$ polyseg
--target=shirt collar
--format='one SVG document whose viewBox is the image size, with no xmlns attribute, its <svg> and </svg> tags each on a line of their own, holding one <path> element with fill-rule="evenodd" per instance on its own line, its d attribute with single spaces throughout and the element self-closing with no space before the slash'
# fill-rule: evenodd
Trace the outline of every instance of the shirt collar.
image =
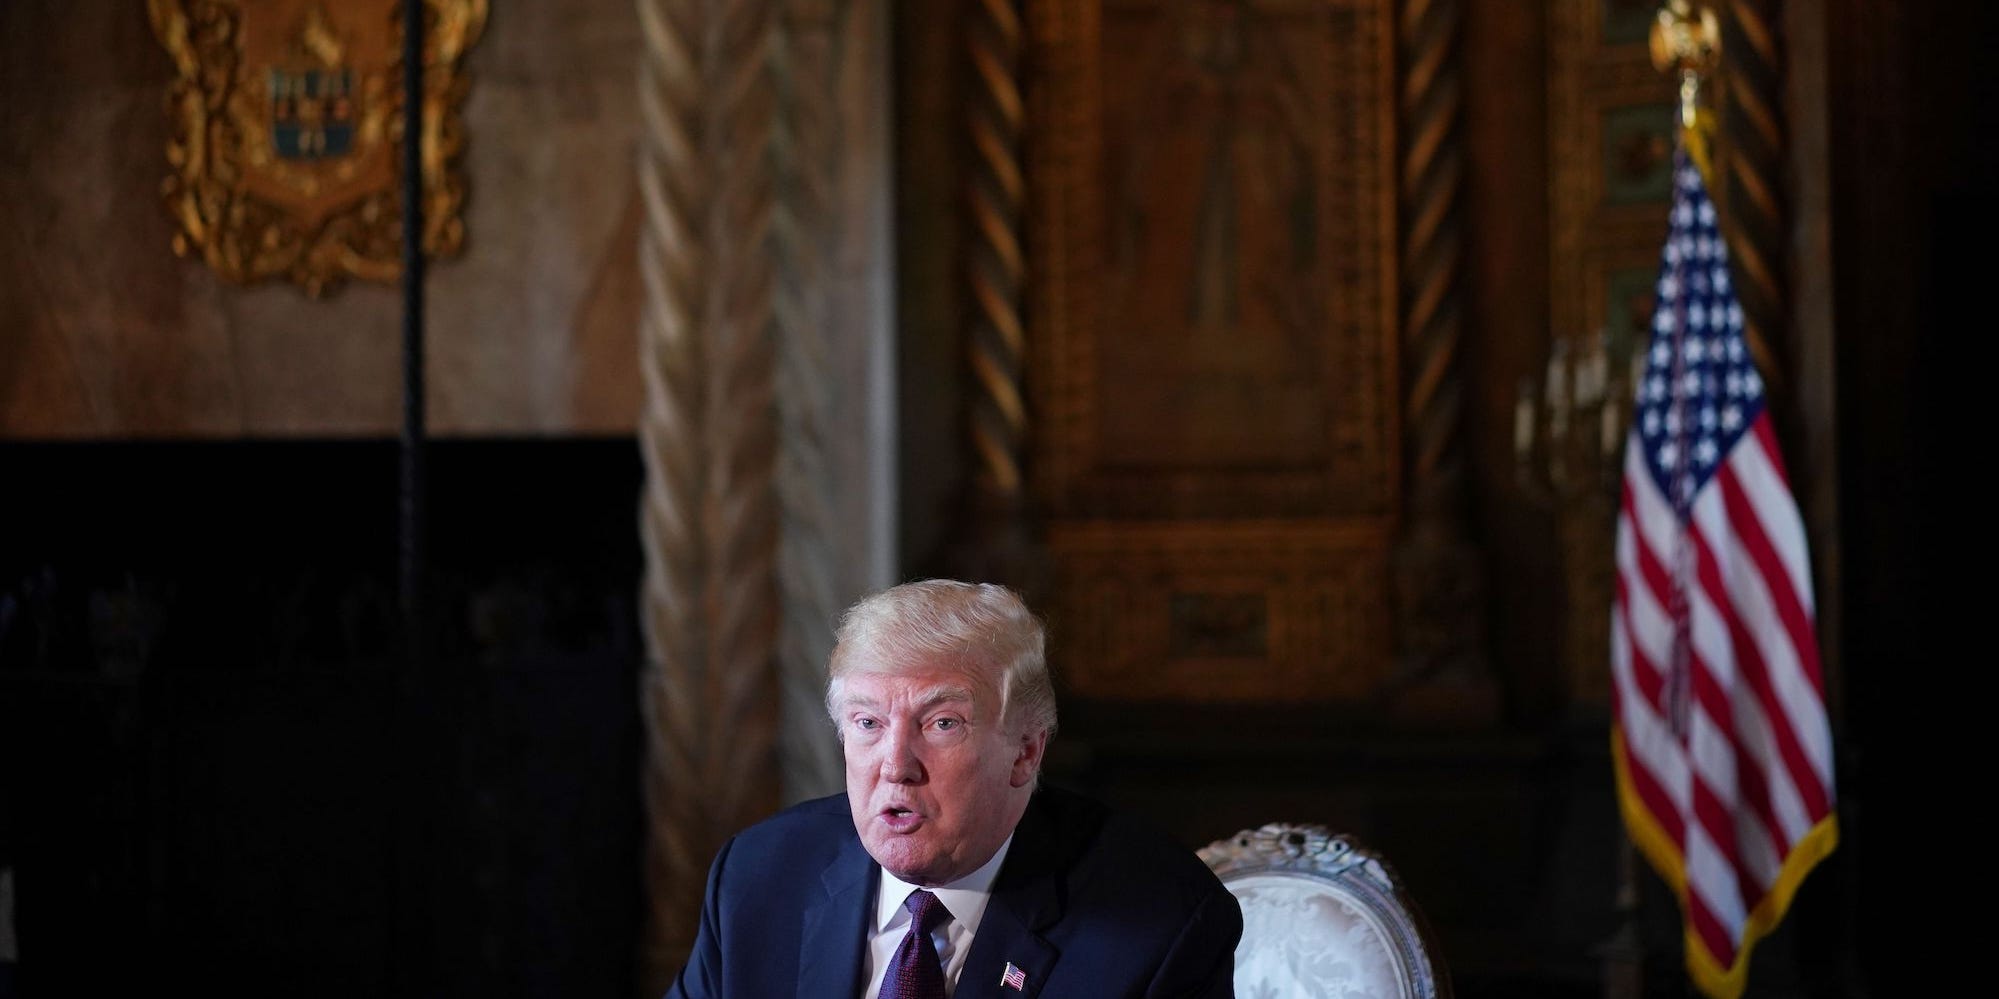
<svg viewBox="0 0 1999 999">
<path fill-rule="evenodd" d="M 991 888 L 1002 863 L 1009 850 L 1012 838 L 1011 833 L 985 864 L 969 874 L 945 885 L 928 889 L 942 902 L 956 924 L 969 933 L 976 932 L 990 897 Z M 910 893 L 921 887 L 901 880 L 882 868 L 876 898 L 875 931 L 881 933 L 907 922 L 909 917 L 904 905 Z"/>
</svg>

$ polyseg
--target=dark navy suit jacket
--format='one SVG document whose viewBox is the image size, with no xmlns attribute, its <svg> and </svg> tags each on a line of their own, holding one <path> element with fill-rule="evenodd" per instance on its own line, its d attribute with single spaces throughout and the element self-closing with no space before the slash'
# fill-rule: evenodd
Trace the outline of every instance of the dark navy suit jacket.
<svg viewBox="0 0 1999 999">
<path fill-rule="evenodd" d="M 1243 927 L 1236 900 L 1194 854 L 1155 830 L 1074 794 L 1044 787 L 1036 791 L 1015 834 L 956 986 L 955 999 L 1106 999 L 1122 997 L 1233 997 L 1233 953 Z M 667 994 L 668 999 L 845 999 L 860 995 L 866 926 L 879 869 L 858 839 L 844 793 L 800 804 L 739 834 L 722 849 L 711 867 L 697 940 L 687 965 Z M 1017 991 L 1001 983 L 1008 963 L 1022 970 L 1026 986 Z"/>
</svg>

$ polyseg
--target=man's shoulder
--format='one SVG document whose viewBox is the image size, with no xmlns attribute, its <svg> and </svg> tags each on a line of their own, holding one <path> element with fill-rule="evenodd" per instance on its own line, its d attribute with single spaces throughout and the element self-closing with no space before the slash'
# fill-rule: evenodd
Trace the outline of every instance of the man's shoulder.
<svg viewBox="0 0 1999 999">
<path fill-rule="evenodd" d="M 1066 955 L 1049 982 L 1049 994 L 1204 995 L 1230 995 L 1231 957 L 1243 931 L 1239 903 L 1190 846 L 1153 821 L 1071 793 L 1037 793 L 1041 828 L 1068 830 L 1054 834 L 1057 888 L 1039 896 L 1045 907 L 1024 907 L 1047 915 L 1036 931 Z M 1023 885 L 1020 898 L 1036 898 L 1033 888 Z"/>
<path fill-rule="evenodd" d="M 1220 884 L 1193 849 L 1182 843 L 1151 820 L 1112 807 L 1086 795 L 1046 785 L 1036 792 L 1035 805 L 1047 827 L 1056 831 L 1057 852 L 1090 873 L 1116 881 L 1127 875 L 1182 885 L 1200 894 Z"/>
<path fill-rule="evenodd" d="M 734 837 L 734 848 L 797 850 L 807 842 L 824 843 L 831 847 L 855 838 L 847 794 L 841 792 L 835 794 L 798 803 L 744 829 Z"/>
<path fill-rule="evenodd" d="M 738 899 L 761 896 L 784 897 L 800 884 L 818 884 L 822 873 L 844 864 L 866 862 L 841 794 L 797 804 L 741 830 L 732 837 L 716 856 L 711 875 L 723 896 Z"/>
<path fill-rule="evenodd" d="M 809 823 L 824 821 L 828 818 L 851 822 L 851 812 L 847 792 L 841 791 L 821 797 L 805 800 L 790 806 L 758 824 Z"/>
</svg>

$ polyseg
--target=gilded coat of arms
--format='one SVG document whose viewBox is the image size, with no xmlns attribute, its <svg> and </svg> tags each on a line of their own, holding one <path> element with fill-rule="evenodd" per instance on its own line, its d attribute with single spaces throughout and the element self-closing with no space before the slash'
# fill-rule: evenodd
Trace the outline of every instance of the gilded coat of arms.
<svg viewBox="0 0 1999 999">
<path fill-rule="evenodd" d="M 316 297 L 349 277 L 394 282 L 400 273 L 399 143 L 402 137 L 402 14 L 399 0 L 147 0 L 154 30 L 177 67 L 167 99 L 171 122 L 164 196 L 178 226 L 173 249 L 182 256 L 198 255 L 220 275 L 239 284 L 287 277 Z M 465 142 L 458 112 L 468 86 L 459 61 L 484 27 L 488 0 L 420 0 L 429 8 L 424 38 L 424 97 L 421 112 L 423 246 L 431 257 L 453 256 L 462 247 L 465 181 L 455 162 Z"/>
</svg>

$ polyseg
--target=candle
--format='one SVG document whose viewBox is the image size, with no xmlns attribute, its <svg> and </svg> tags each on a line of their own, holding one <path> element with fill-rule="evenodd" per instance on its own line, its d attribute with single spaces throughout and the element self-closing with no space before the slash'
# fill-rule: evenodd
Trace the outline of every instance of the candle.
<svg viewBox="0 0 1999 999">
<path fill-rule="evenodd" d="M 1524 465 L 1528 462 L 1533 444 L 1535 411 L 1535 403 L 1531 379 L 1524 377 L 1520 379 L 1515 407 L 1513 443 L 1517 461 Z"/>
<path fill-rule="evenodd" d="M 1545 380 L 1548 408 L 1553 412 L 1565 409 L 1569 403 L 1567 362 L 1568 344 L 1567 340 L 1557 339 L 1553 344 L 1549 357 Z"/>
<path fill-rule="evenodd" d="M 1600 438 L 1601 453 L 1607 461 L 1612 461 L 1617 457 L 1621 425 L 1621 405 L 1615 399 L 1607 399 L 1601 411 Z"/>
<path fill-rule="evenodd" d="M 1607 334 L 1600 329 L 1591 341 L 1583 362 L 1584 374 L 1579 375 L 1579 380 L 1587 380 L 1587 395 L 1579 388 L 1579 402 L 1584 405 L 1593 404 L 1603 398 L 1607 391 L 1608 367 Z"/>
</svg>

